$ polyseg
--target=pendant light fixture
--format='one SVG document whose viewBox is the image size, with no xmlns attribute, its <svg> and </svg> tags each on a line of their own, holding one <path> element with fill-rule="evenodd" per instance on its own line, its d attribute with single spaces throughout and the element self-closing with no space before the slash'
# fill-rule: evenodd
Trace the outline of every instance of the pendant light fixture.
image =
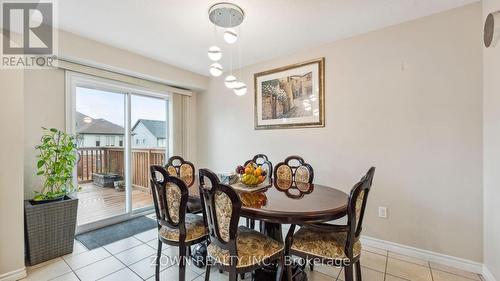
<svg viewBox="0 0 500 281">
<path fill-rule="evenodd" d="M 235 43 L 237 41 L 238 37 L 237 31 L 233 28 L 229 28 L 224 32 L 223 37 L 226 43 L 231 44 Z"/>
<path fill-rule="evenodd" d="M 238 44 L 238 55 L 239 59 L 238 64 L 238 69 L 240 69 L 240 78 L 241 80 L 241 57 L 240 46 L 237 42 L 241 33 L 239 27 L 245 16 L 243 10 L 238 6 L 231 3 L 224 2 L 215 4 L 209 8 L 209 20 L 213 23 L 215 28 L 219 27 L 224 29 L 223 36 L 224 41 L 229 49 L 230 53 L 229 59 L 230 63 L 228 73 L 224 80 L 224 83 L 227 88 L 232 89 L 235 95 L 240 96 L 247 94 L 247 85 L 243 82 L 233 75 L 233 45 Z M 219 61 L 222 57 L 222 51 L 217 45 L 209 47 L 208 54 L 209 59 L 213 61 Z M 211 75 L 217 77 L 223 74 L 223 66 L 219 63 L 212 63 L 209 70 Z M 215 32 L 216 36 L 217 38 L 217 32 Z"/>
<path fill-rule="evenodd" d="M 212 76 L 217 77 L 221 76 L 223 72 L 223 66 L 218 63 L 214 63 L 210 65 L 209 71 Z"/>
<path fill-rule="evenodd" d="M 225 81 L 225 85 L 226 87 L 231 89 L 235 88 L 237 82 L 237 78 L 236 77 L 232 75 L 228 75 L 227 77 L 226 75 Z"/>
<path fill-rule="evenodd" d="M 221 49 L 217 46 L 213 45 L 215 46 L 211 46 L 208 51 L 208 56 L 210 60 L 214 61 L 218 61 L 222 58 L 222 54 Z"/>
</svg>

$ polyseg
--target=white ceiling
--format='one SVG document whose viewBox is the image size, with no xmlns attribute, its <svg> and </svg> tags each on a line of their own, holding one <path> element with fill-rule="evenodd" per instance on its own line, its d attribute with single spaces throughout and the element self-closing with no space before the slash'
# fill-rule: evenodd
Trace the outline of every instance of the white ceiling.
<svg viewBox="0 0 500 281">
<path fill-rule="evenodd" d="M 221 34 L 215 35 L 213 26 L 209 22 L 207 13 L 210 6 L 219 1 L 187 0 L 64 0 L 58 2 L 59 12 L 59 27 L 65 30 L 183 68 L 202 74 L 207 75 L 210 62 L 207 57 L 207 48 L 214 43 L 216 36 L 224 54 L 223 67 L 229 67 L 229 49 L 221 38 Z M 240 29 L 241 37 L 239 41 L 242 55 L 242 65 L 248 65 L 291 53 L 299 50 L 332 42 L 339 39 L 407 21 L 474 2 L 479 0 L 235 0 L 230 1 L 242 7 L 246 13 L 246 17 Z"/>
</svg>

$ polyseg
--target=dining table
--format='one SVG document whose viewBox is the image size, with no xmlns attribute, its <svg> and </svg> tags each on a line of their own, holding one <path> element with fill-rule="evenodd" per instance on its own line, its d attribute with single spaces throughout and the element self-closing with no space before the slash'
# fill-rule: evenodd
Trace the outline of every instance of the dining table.
<svg viewBox="0 0 500 281">
<path fill-rule="evenodd" d="M 346 216 L 347 212 L 348 196 L 345 192 L 335 188 L 321 184 L 296 182 L 287 180 L 278 180 L 270 179 L 257 190 L 241 188 L 241 184 L 236 183 L 232 185 L 239 195 L 242 202 L 242 206 L 240 214 L 243 217 L 260 221 L 261 225 L 261 232 L 279 242 L 284 243 L 282 230 L 284 225 L 291 224 L 302 225 L 306 224 L 327 222 Z M 259 281 L 271 280 L 275 280 L 276 268 L 271 267 L 267 267 L 255 273 Z M 193 203 L 200 202 L 200 192 L 197 176 L 195 181 L 189 188 L 189 200 Z M 294 276 L 299 276 L 298 271 L 302 271 L 302 267 L 294 266 Z M 285 275 L 283 280 L 287 280 Z"/>
</svg>

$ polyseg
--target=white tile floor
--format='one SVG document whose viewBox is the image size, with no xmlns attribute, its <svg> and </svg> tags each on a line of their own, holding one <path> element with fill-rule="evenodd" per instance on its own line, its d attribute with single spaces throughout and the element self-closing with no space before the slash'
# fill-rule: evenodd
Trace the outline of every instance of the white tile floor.
<svg viewBox="0 0 500 281">
<path fill-rule="evenodd" d="M 75 241 L 74 253 L 28 268 L 28 276 L 25 280 L 43 281 L 47 280 L 68 281 L 88 281 L 92 280 L 115 281 L 129 281 L 154 280 L 154 266 L 152 262 L 156 254 L 156 230 L 151 230 L 120 241 L 90 251 L 77 241 Z M 379 249 L 364 246 L 361 258 L 363 281 L 480 281 L 484 280 L 480 275 L 405 256 Z M 318 265 L 313 272 L 306 270 L 310 281 L 344 280 L 343 272 L 340 268 Z M 161 269 L 161 281 L 173 281 L 178 280 L 178 267 L 174 265 L 163 265 Z M 193 265 L 187 265 L 187 280 L 204 281 L 204 269 L 197 268 Z M 213 268 L 210 280 L 217 281 L 228 280 L 227 274 L 221 274 Z M 164 245 L 163 255 L 172 257 L 177 255 L 177 248 Z M 249 273 L 245 280 L 250 280 Z"/>
</svg>

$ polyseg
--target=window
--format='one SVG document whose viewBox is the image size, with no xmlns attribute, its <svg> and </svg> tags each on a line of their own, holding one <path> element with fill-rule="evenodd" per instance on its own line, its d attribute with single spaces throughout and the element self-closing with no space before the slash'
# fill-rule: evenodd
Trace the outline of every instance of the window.
<svg viewBox="0 0 500 281">
<path fill-rule="evenodd" d="M 119 147 L 123 147 L 123 136 L 120 136 L 119 139 Z"/>
<path fill-rule="evenodd" d="M 96 135 L 98 136 L 95 136 L 95 145 L 96 147 L 100 147 L 100 136 Z"/>
<path fill-rule="evenodd" d="M 115 146 L 115 136 L 107 136 L 106 139 L 106 146 Z"/>
</svg>

